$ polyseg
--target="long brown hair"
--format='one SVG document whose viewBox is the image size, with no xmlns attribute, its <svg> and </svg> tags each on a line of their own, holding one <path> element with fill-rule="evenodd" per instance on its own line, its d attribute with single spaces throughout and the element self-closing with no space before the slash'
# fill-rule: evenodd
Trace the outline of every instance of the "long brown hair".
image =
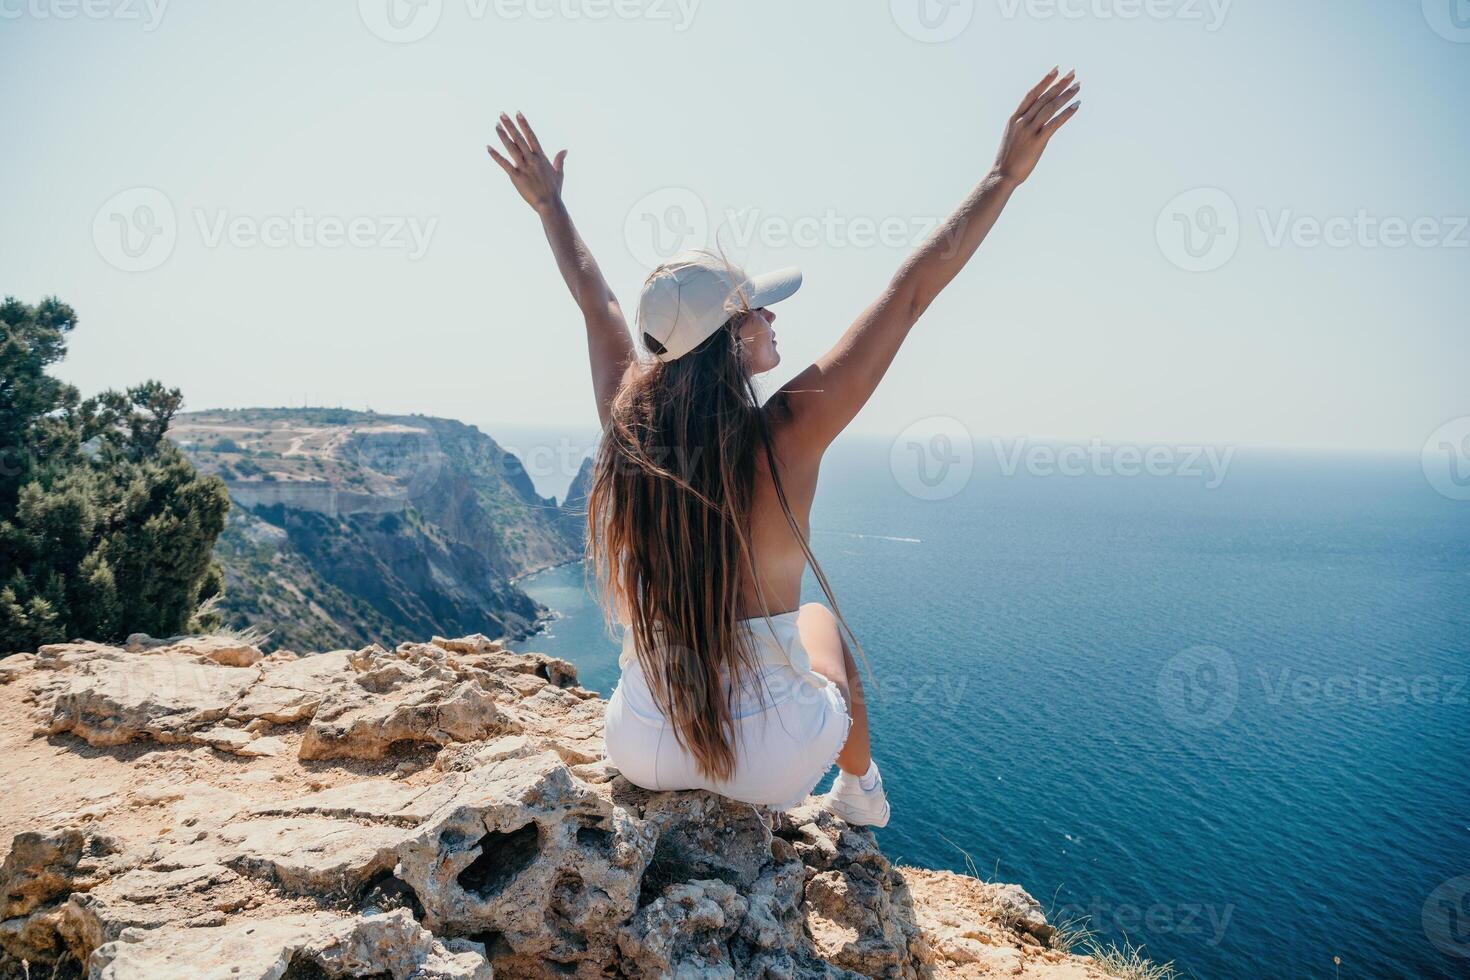
<svg viewBox="0 0 1470 980">
<path fill-rule="evenodd" d="M 762 610 L 767 608 L 753 558 L 749 529 L 758 460 L 768 467 L 781 508 L 835 614 L 846 628 L 829 586 L 788 503 L 777 468 L 770 427 L 745 364 L 738 330 L 749 309 L 742 309 L 698 348 L 672 361 L 644 360 L 632 365 L 616 396 L 596 455 L 588 505 L 588 557 L 610 620 L 620 608 L 627 613 L 639 660 L 657 703 L 671 722 L 676 739 L 694 756 L 699 770 L 716 780 L 732 777 L 737 759 L 732 701 L 758 667 L 759 657 L 749 634 L 738 626 L 742 583 L 749 577 Z M 644 344 L 658 350 L 651 337 Z"/>
</svg>

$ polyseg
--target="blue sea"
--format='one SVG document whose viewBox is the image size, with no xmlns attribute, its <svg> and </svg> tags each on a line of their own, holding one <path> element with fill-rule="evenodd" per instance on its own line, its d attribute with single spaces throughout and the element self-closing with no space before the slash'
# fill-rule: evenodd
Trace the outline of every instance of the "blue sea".
<svg viewBox="0 0 1470 980">
<path fill-rule="evenodd" d="M 1183 458 L 1131 477 L 1105 465 L 1048 467 L 1044 453 L 1016 466 L 1016 444 L 978 443 L 966 479 L 937 472 L 919 481 L 889 442 L 843 438 L 825 460 L 812 519 L 814 547 L 871 665 L 870 704 L 874 744 L 895 813 L 879 840 L 892 859 L 1023 884 L 1055 917 L 1081 919 L 1104 941 L 1129 942 L 1189 977 L 1470 977 L 1470 864 L 1470 502 L 1443 497 L 1427 481 L 1418 457 L 1309 455 L 1239 449 L 1223 468 Z M 521 645 L 571 659 L 586 685 L 608 694 L 616 680 L 616 648 L 584 586 L 581 566 L 567 566 L 526 580 L 527 590 L 561 614 L 546 632 Z"/>
</svg>

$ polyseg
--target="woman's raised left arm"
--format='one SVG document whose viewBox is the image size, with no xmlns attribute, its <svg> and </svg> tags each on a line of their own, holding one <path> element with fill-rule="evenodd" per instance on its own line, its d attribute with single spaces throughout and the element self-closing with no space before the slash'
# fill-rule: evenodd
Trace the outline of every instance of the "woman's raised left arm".
<svg viewBox="0 0 1470 980">
<path fill-rule="evenodd" d="M 1009 120 L 993 167 L 953 212 L 899 268 L 882 293 L 865 309 L 828 352 L 799 374 L 780 391 L 786 433 L 807 453 L 818 456 L 864 406 L 884 375 L 911 328 L 938 295 L 966 265 L 993 226 L 1015 189 L 1031 175 L 1051 136 L 1076 113 L 1080 101 L 1067 105 L 1080 89 L 1071 72 L 1059 79 L 1054 68 L 1027 94 Z"/>
</svg>

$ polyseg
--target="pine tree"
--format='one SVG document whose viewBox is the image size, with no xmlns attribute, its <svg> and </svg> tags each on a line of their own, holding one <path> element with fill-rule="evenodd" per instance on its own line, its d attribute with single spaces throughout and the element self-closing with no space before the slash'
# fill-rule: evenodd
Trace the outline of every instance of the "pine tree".
<svg viewBox="0 0 1470 980">
<path fill-rule="evenodd" d="M 49 367 L 66 355 L 66 335 L 77 325 L 74 310 L 52 297 L 32 307 L 7 297 L 0 307 L 0 557 L 0 655 L 72 638 L 115 640 L 134 630 L 166 637 L 190 629 L 200 604 L 220 591 L 223 573 L 211 555 L 230 505 L 222 481 L 198 473 L 165 435 L 182 401 L 180 392 L 152 380 L 123 392 L 109 391 L 83 401 L 74 387 L 46 374 Z"/>
</svg>

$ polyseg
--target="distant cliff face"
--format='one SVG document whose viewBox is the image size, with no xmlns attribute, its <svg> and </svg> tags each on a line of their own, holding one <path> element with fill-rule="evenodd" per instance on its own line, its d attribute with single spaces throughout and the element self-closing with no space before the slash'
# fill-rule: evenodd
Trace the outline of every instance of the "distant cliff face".
<svg viewBox="0 0 1470 980">
<path fill-rule="evenodd" d="M 583 460 L 578 471 L 568 489 L 562 504 L 562 521 L 563 533 L 578 545 L 580 549 L 585 538 L 587 523 L 587 499 L 591 489 L 594 459 L 588 458 Z"/>
<path fill-rule="evenodd" d="M 538 495 L 521 462 L 476 428 L 452 420 L 319 409 L 249 409 L 179 415 L 170 434 L 200 470 L 223 477 L 235 506 L 216 550 L 226 569 L 226 591 L 221 607 L 230 626 L 254 625 L 271 631 L 270 645 L 299 649 L 354 646 L 399 634 L 444 630 L 516 637 L 529 631 L 545 611 L 510 582 L 511 578 L 581 557 L 582 526 L 577 515 Z"/>
</svg>

